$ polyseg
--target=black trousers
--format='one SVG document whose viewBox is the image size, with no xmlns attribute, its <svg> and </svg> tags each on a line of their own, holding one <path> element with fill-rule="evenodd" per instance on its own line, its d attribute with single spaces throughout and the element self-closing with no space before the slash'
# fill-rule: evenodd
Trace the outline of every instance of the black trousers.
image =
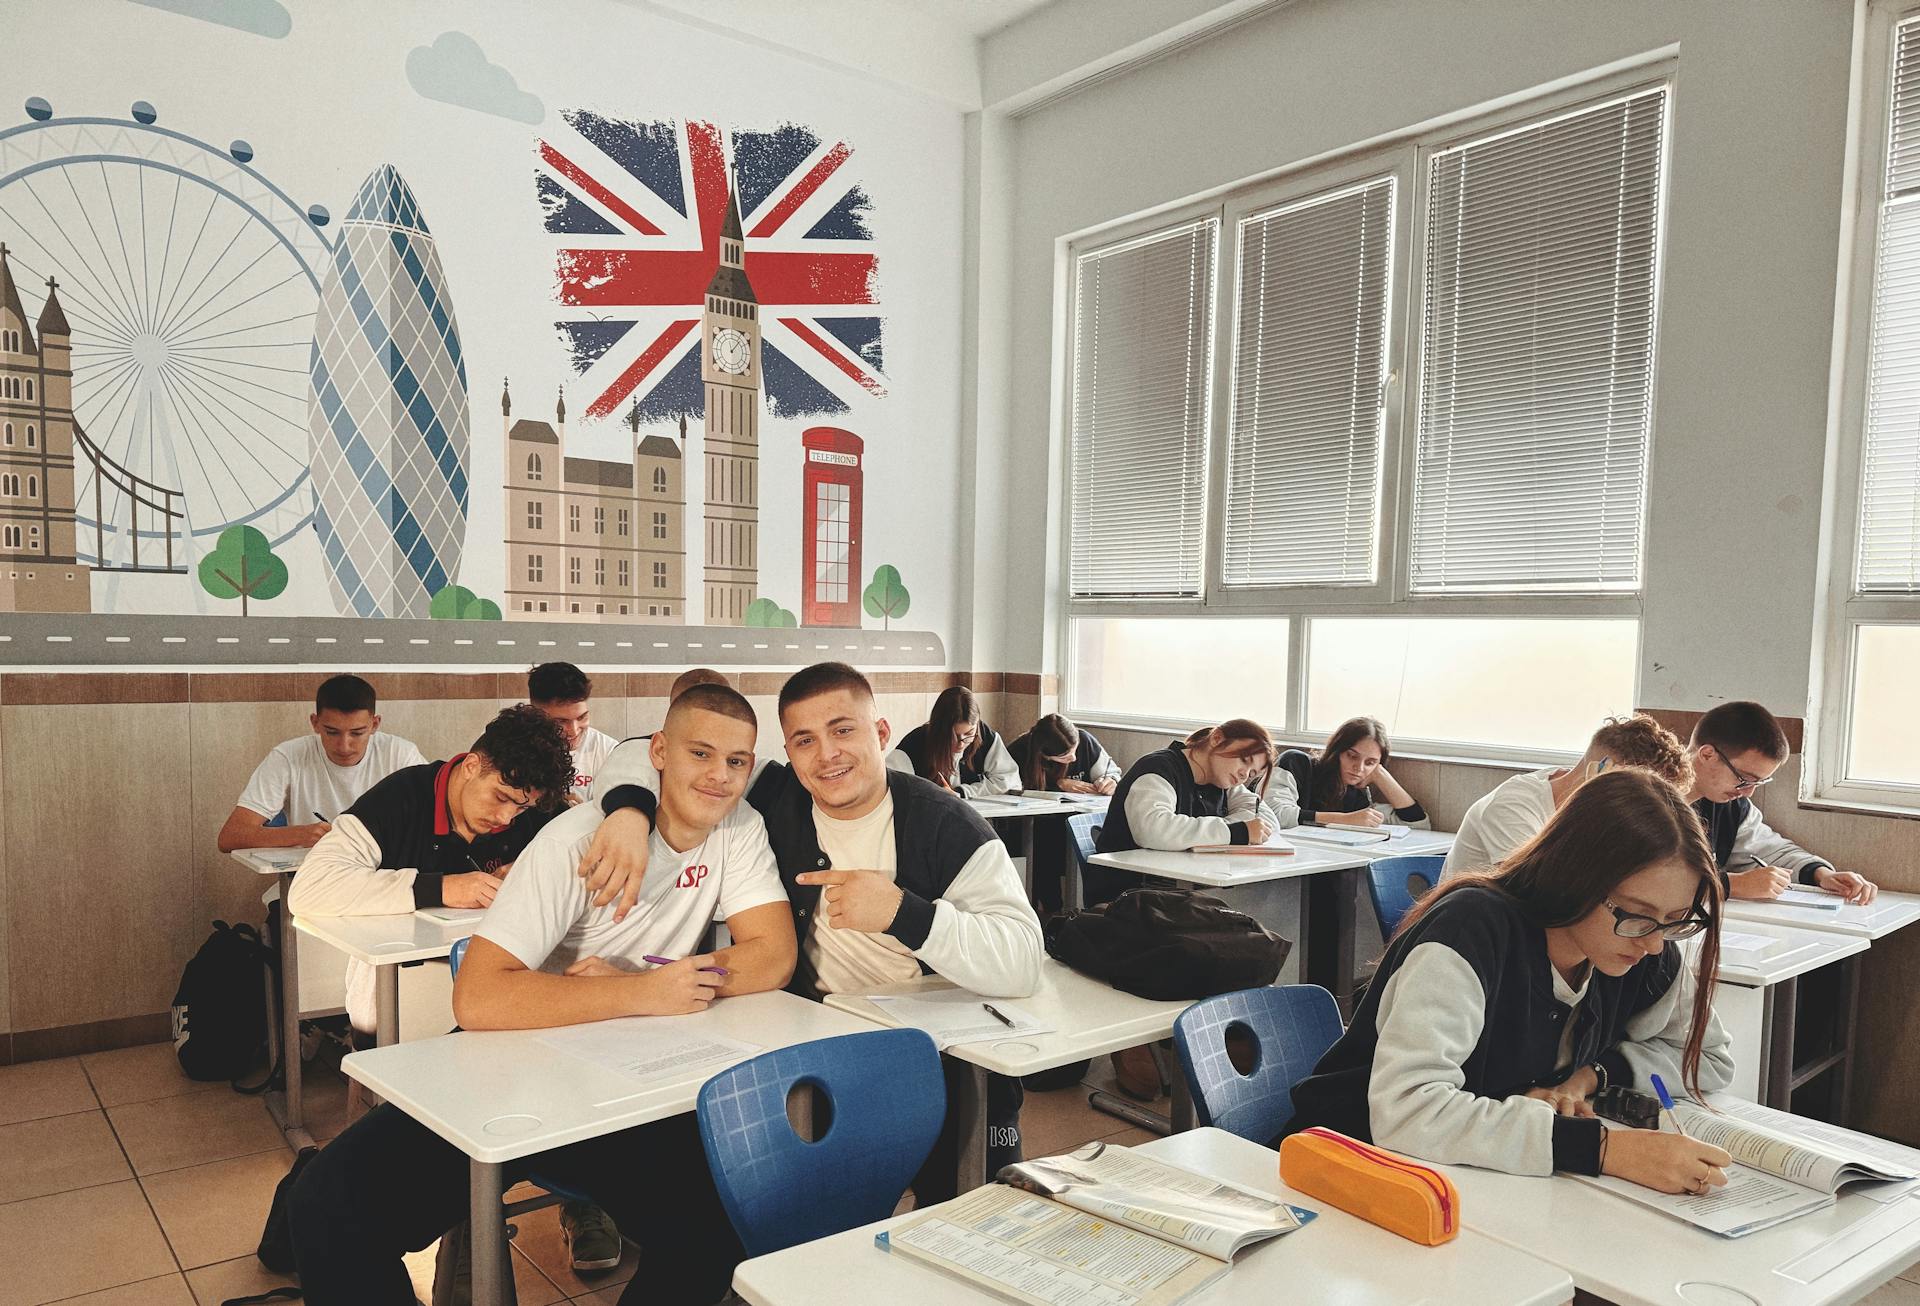
<svg viewBox="0 0 1920 1306">
<path fill-rule="evenodd" d="M 956 1059 L 942 1057 L 949 1107 L 931 1154 L 912 1184 L 917 1210 L 958 1196 L 956 1181 L 959 1152 L 960 1121 L 952 1105 L 956 1101 L 961 1080 L 973 1073 L 973 1067 Z M 1001 1168 L 1023 1159 L 1018 1117 L 1025 1097 L 1020 1080 L 989 1072 L 987 1078 L 985 1175 L 990 1183 Z"/>
<path fill-rule="evenodd" d="M 416 1299 L 401 1256 L 424 1248 L 468 1216 L 470 1163 L 463 1153 L 388 1103 L 368 1113 L 321 1151 L 304 1169 L 290 1198 L 291 1231 L 306 1301 L 317 1306 L 411 1306 Z M 545 1152 L 505 1166 L 507 1187 L 534 1171 L 571 1190 L 589 1195 L 646 1254 L 644 1267 L 619 1299 L 624 1306 L 645 1302 L 676 1306 L 709 1306 L 724 1296 L 743 1251 L 717 1195 L 692 1113 Z"/>
</svg>

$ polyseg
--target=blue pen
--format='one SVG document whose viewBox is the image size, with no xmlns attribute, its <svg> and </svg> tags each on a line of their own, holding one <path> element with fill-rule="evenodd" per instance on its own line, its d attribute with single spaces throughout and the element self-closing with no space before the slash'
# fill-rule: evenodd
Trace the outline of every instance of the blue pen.
<svg viewBox="0 0 1920 1306">
<path fill-rule="evenodd" d="M 657 966 L 662 966 L 674 964 L 674 959 L 651 955 L 644 955 L 642 960 Z M 726 969 L 718 967 L 702 967 L 701 971 L 719 974 L 723 976 L 730 974 Z"/>
<path fill-rule="evenodd" d="M 1673 1127 L 1676 1133 L 1683 1133 L 1674 1116 L 1674 1101 L 1658 1073 L 1650 1076 L 1651 1083 L 1661 1104 L 1664 1116 Z"/>
</svg>

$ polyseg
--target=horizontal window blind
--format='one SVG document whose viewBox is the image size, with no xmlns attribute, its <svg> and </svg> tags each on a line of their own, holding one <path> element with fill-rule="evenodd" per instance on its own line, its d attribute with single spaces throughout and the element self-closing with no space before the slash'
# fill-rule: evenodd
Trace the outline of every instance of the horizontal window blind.
<svg viewBox="0 0 1920 1306">
<path fill-rule="evenodd" d="M 1074 597 L 1189 597 L 1201 593 L 1206 509 L 1207 429 L 1212 360 L 1211 319 L 1217 220 L 1210 218 L 1077 258 L 1072 364 L 1071 432 L 1072 496 L 1070 580 Z"/>
<path fill-rule="evenodd" d="M 1395 191 L 1394 178 L 1386 177 L 1284 205 L 1240 222 L 1232 421 L 1229 439 L 1223 566 L 1225 584 L 1248 586 L 1367 583 L 1375 580 Z"/>
<path fill-rule="evenodd" d="M 1640 581 L 1655 335 L 1667 93 L 1660 87 L 1437 152 L 1429 160 L 1423 257 L 1420 374 L 1410 573 L 1415 593 L 1635 591 Z"/>
<path fill-rule="evenodd" d="M 1909 20 L 1896 27 L 1886 182 L 1875 261 L 1868 391 L 1862 464 L 1861 511 L 1856 558 L 1856 589 L 1862 593 L 1920 592 L 1920 20 Z"/>
</svg>

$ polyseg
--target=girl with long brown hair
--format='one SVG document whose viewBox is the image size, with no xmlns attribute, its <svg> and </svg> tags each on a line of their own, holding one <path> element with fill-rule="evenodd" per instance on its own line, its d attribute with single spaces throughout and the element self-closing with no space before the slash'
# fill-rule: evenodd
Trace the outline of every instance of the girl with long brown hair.
<svg viewBox="0 0 1920 1306">
<path fill-rule="evenodd" d="M 1608 1174 L 1666 1192 L 1704 1192 L 1726 1181 L 1727 1152 L 1681 1134 L 1603 1128 L 1588 1099 L 1613 1084 L 1648 1093 L 1653 1073 L 1696 1097 L 1732 1082 L 1729 1039 L 1712 1012 L 1712 979 L 1718 963 L 1721 886 L 1699 823 L 1676 788 L 1645 770 L 1619 770 L 1600 774 L 1575 791 L 1537 836 L 1492 870 L 1456 875 L 1426 895 L 1402 921 L 1348 1030 L 1292 1092 L 1295 1113 L 1285 1132 L 1320 1125 L 1434 1162 L 1471 1164 L 1518 1174 Z M 1676 939 L 1700 937 L 1691 965 Z"/>
<path fill-rule="evenodd" d="M 1019 773 L 1002 739 L 982 719 L 978 701 L 970 689 L 953 685 L 936 696 L 926 723 L 903 736 L 887 759 L 891 769 L 913 772 L 965 797 L 986 797 L 1019 788 Z"/>
<path fill-rule="evenodd" d="M 1376 795 L 1391 809 L 1391 822 L 1421 829 L 1430 826 L 1425 810 L 1388 771 L 1392 748 L 1381 722 L 1371 717 L 1355 717 L 1339 725 L 1316 755 L 1292 748 L 1278 757 L 1277 782 L 1265 800 L 1283 828 L 1308 823 L 1373 827 L 1389 822 L 1388 814 L 1375 805 Z"/>
<path fill-rule="evenodd" d="M 1007 747 L 1020 772 L 1023 790 L 1112 795 L 1123 773 L 1095 736 L 1057 712 L 1040 717 L 1032 729 Z"/>
</svg>

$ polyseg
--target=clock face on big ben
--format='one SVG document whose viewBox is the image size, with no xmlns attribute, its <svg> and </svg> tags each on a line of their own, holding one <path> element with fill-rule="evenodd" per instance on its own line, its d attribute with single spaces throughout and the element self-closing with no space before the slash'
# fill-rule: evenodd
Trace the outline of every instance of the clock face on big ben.
<svg viewBox="0 0 1920 1306">
<path fill-rule="evenodd" d="M 748 337 L 741 331 L 728 327 L 716 328 L 713 334 L 713 357 L 716 368 L 721 372 L 732 375 L 743 375 L 749 370 L 751 363 L 751 346 Z"/>
</svg>

